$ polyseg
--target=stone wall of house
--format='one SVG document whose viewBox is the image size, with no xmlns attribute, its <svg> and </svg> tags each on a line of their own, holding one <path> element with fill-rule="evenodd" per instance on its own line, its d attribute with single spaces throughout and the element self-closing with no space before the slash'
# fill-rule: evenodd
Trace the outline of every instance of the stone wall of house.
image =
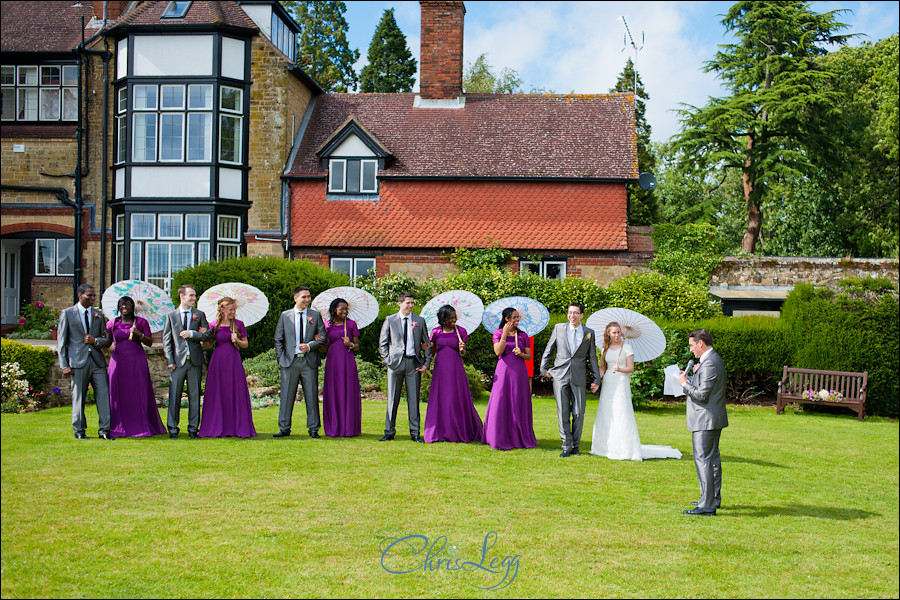
<svg viewBox="0 0 900 600">
<path fill-rule="evenodd" d="M 281 207 L 282 185 L 280 177 L 291 149 L 295 132 L 301 122 L 312 95 L 311 91 L 289 72 L 290 61 L 263 36 L 257 36 L 252 40 L 251 55 L 251 76 L 253 83 L 250 93 L 250 126 L 248 188 L 248 199 L 253 203 L 248 215 L 248 231 L 270 232 L 258 241 L 255 234 L 246 236 L 248 255 L 284 256 L 284 251 L 280 244 L 267 241 L 281 232 Z"/>
<path fill-rule="evenodd" d="M 725 257 L 710 277 L 710 287 L 737 286 L 792 286 L 798 283 L 805 283 L 822 286 L 836 287 L 839 281 L 848 278 L 886 277 L 897 285 L 898 281 L 898 259 L 770 257 Z"/>
</svg>

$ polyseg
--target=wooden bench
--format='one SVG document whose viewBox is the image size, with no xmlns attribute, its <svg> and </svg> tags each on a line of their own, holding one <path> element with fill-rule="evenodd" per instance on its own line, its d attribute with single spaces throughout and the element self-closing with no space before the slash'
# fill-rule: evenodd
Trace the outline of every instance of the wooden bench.
<svg viewBox="0 0 900 600">
<path fill-rule="evenodd" d="M 868 372 L 861 373 L 792 368 L 784 366 L 782 379 L 779 384 L 776 407 L 776 414 L 781 414 L 786 404 L 793 402 L 808 404 L 846 407 L 858 413 L 858 420 L 863 421 L 865 404 Z M 804 397 L 804 392 L 811 390 L 816 392 L 823 390 L 839 392 L 844 398 L 838 402 L 819 399 L 812 399 Z"/>
</svg>

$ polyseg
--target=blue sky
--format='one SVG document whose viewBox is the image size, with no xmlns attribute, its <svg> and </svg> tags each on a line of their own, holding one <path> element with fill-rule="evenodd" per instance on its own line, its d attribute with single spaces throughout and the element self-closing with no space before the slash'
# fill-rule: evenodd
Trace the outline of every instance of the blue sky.
<svg viewBox="0 0 900 600">
<path fill-rule="evenodd" d="M 524 89 L 543 88 L 559 93 L 606 93 L 613 86 L 628 57 L 635 58 L 633 47 L 624 44 L 624 16 L 639 48 L 635 62 L 648 94 L 647 113 L 654 141 L 664 141 L 679 130 L 676 111 L 681 104 L 704 105 L 708 97 L 724 95 L 714 75 L 702 72 L 703 63 L 713 57 L 718 45 L 729 41 L 720 20 L 733 2 L 501 2 L 467 1 L 464 31 L 464 62 L 471 63 L 483 52 L 496 71 L 505 66 L 516 70 L 524 82 Z M 413 55 L 419 59 L 420 6 L 418 1 L 346 1 L 350 46 L 361 51 L 357 71 L 367 63 L 366 56 L 371 38 L 384 10 L 391 7 Z M 837 18 L 849 27 L 843 32 L 864 34 L 851 43 L 873 42 L 898 32 L 898 2 L 828 2 L 812 2 L 812 9 L 821 13 L 837 9 L 851 9 Z"/>
</svg>

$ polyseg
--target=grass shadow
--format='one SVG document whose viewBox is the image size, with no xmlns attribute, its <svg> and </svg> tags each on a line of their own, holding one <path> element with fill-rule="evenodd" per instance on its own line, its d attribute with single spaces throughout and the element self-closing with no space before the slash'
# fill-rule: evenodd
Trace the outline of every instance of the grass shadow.
<svg viewBox="0 0 900 600">
<path fill-rule="evenodd" d="M 718 511 L 718 516 L 751 517 L 761 518 L 774 516 L 793 517 L 810 517 L 842 521 L 848 521 L 881 517 L 880 513 L 850 508 L 823 506 L 815 506 L 796 504 L 789 504 L 777 506 L 740 505 L 729 505 Z"/>
</svg>

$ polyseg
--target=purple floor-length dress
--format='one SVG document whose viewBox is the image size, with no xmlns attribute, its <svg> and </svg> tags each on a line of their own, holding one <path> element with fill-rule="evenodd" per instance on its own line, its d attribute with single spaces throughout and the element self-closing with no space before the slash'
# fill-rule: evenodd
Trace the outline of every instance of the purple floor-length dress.
<svg viewBox="0 0 900 600">
<path fill-rule="evenodd" d="M 513 353 L 515 346 L 515 336 L 509 336 L 503 354 L 499 357 L 484 422 L 482 441 L 494 449 L 507 450 L 515 448 L 532 448 L 538 445 L 533 429 L 531 394 L 525 361 Z M 519 349 L 530 348 L 530 340 L 524 332 L 517 331 Z M 493 335 L 493 342 L 497 343 L 501 338 L 503 330 L 499 329 Z"/>
<path fill-rule="evenodd" d="M 199 434 L 200 437 L 240 437 L 245 438 L 257 435 L 254 427 L 248 386 L 245 373 L 239 351 L 231 342 L 231 330 L 222 326 L 215 335 L 216 347 L 212 354 L 208 369 Z M 247 337 L 246 329 L 241 321 L 235 319 L 235 327 L 239 338 Z M 209 325 L 215 330 L 215 322 Z"/>
<path fill-rule="evenodd" d="M 140 341 L 128 339 L 132 324 L 122 322 L 117 319 L 108 322 L 107 328 L 115 343 L 111 356 L 108 369 L 109 381 L 111 426 L 110 433 L 111 437 L 146 437 L 166 433 L 157 406 L 150 375 L 147 357 Z M 135 317 L 136 328 L 147 336 L 152 335 L 148 321 L 140 317 Z"/>
<path fill-rule="evenodd" d="M 464 343 L 468 341 L 468 335 L 464 328 L 458 327 L 459 337 L 456 332 L 445 333 L 440 326 L 432 331 L 430 339 L 434 349 L 435 360 L 428 401 L 424 429 L 424 440 L 429 443 L 442 441 L 467 443 L 482 440 L 482 421 L 475 408 L 459 349 L 460 337 Z"/>
<path fill-rule="evenodd" d="M 323 395 L 323 427 L 325 435 L 331 437 L 351 437 L 361 435 L 361 392 L 357 366 L 354 353 L 343 342 L 344 333 L 352 340 L 359 335 L 359 329 L 353 320 L 347 319 L 346 325 L 331 326 L 330 322 L 326 324 L 326 335 L 329 343 L 324 370 Z"/>
</svg>

